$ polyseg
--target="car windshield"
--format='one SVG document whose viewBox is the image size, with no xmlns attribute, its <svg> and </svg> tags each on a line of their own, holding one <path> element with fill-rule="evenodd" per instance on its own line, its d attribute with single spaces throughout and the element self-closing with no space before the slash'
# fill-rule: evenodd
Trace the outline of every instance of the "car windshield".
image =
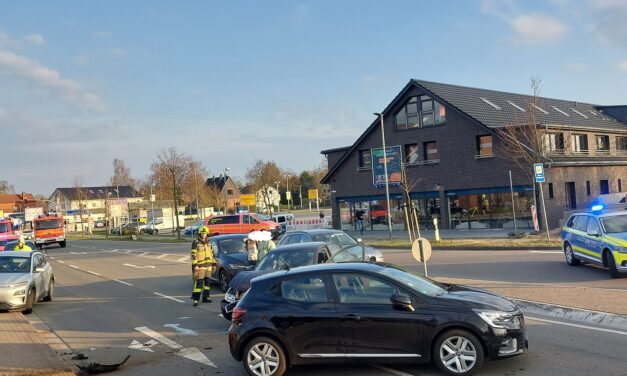
<svg viewBox="0 0 627 376">
<path fill-rule="evenodd" d="M 51 220 L 46 220 L 36 221 L 35 224 L 35 228 L 39 230 L 53 229 L 57 228 L 61 228 L 61 220 L 57 219 L 49 219 Z"/>
<path fill-rule="evenodd" d="M 358 244 L 353 238 L 348 235 L 344 233 L 325 233 L 321 234 L 317 234 L 312 236 L 312 241 L 317 241 L 337 244 L 340 245 L 353 245 Z"/>
<path fill-rule="evenodd" d="M 432 296 L 442 295 L 446 290 L 445 285 L 436 282 L 409 270 L 404 269 L 397 267 L 389 266 L 382 269 L 380 273 L 399 282 L 404 286 L 425 295 Z"/>
<path fill-rule="evenodd" d="M 5 233 L 9 231 L 9 227 L 7 223 L 0 223 L 0 233 Z"/>
<path fill-rule="evenodd" d="M 617 215 L 600 219 L 602 223 L 606 233 L 618 233 L 627 232 L 627 215 Z"/>
<path fill-rule="evenodd" d="M 0 273 L 28 273 L 30 270 L 30 257 L 14 257 L 0 256 Z"/>
<path fill-rule="evenodd" d="M 269 218 L 263 215 L 256 213 L 254 213 L 251 215 L 261 221 L 266 221 L 270 220 Z"/>
<path fill-rule="evenodd" d="M 348 262 L 359 261 L 363 260 L 363 255 L 364 249 L 359 245 L 354 245 L 352 246 L 348 246 L 342 249 L 333 255 L 329 261 L 330 262 Z"/>
<path fill-rule="evenodd" d="M 286 270 L 288 269 L 301 266 L 310 265 L 313 263 L 315 250 L 308 249 L 310 250 L 275 251 L 271 251 L 255 266 L 254 271 L 260 271 Z"/>
<path fill-rule="evenodd" d="M 220 252 L 223 253 L 228 254 L 246 252 L 245 244 L 242 238 L 237 238 L 233 239 L 229 239 L 221 240 L 219 243 Z"/>
</svg>

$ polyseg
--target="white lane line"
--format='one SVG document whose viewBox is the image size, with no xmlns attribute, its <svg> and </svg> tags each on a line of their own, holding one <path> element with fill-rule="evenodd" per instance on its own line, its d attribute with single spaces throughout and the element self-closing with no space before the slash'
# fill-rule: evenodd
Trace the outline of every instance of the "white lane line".
<svg viewBox="0 0 627 376">
<path fill-rule="evenodd" d="M 123 264 L 123 266 L 131 267 L 136 268 L 150 268 L 155 269 L 155 266 L 150 265 L 144 266 L 139 266 L 131 264 Z"/>
<path fill-rule="evenodd" d="M 86 272 L 97 276 L 101 276 L 102 275 L 96 272 L 90 271 L 88 271 Z"/>
<path fill-rule="evenodd" d="M 56 259 L 54 257 L 50 256 L 48 257 L 52 260 Z"/>
<path fill-rule="evenodd" d="M 61 260 L 56 260 L 60 263 L 65 264 L 65 262 Z"/>
<path fill-rule="evenodd" d="M 564 252 L 560 251 L 545 251 L 533 250 L 528 252 L 532 253 L 549 254 L 561 254 Z"/>
<path fill-rule="evenodd" d="M 157 292 L 153 292 L 153 294 L 154 294 L 161 297 L 175 301 L 180 303 L 184 303 L 184 301 L 173 297 L 162 294 Z"/>
<path fill-rule="evenodd" d="M 71 267 L 75 269 L 81 269 L 77 266 L 73 265 L 68 265 Z"/>
<path fill-rule="evenodd" d="M 390 373 L 395 374 L 399 376 L 413 376 L 413 375 L 394 369 L 383 366 L 372 364 L 370 364 L 371 367 L 379 369 Z"/>
<path fill-rule="evenodd" d="M 122 284 L 130 286 L 133 286 L 133 284 L 120 280 L 116 279 L 112 280 Z"/>
<path fill-rule="evenodd" d="M 137 256 L 142 256 L 143 257 L 151 253 L 149 252 L 144 252 L 140 254 Z"/>
<path fill-rule="evenodd" d="M 166 257 L 170 255 L 167 254 L 162 254 L 156 257 L 157 259 L 161 259 Z"/>
<path fill-rule="evenodd" d="M 595 327 L 589 326 L 558 321 L 538 318 L 536 317 L 525 316 L 525 319 L 535 321 L 554 324 L 567 326 L 598 331 L 616 334 L 623 335 L 627 336 L 627 332 L 609 329 Z"/>
<path fill-rule="evenodd" d="M 154 331 L 147 327 L 143 326 L 144 327 L 139 327 L 133 328 L 136 330 L 142 333 L 147 336 L 156 340 L 173 349 L 180 349 L 183 347 L 182 346 L 166 337 Z"/>
<path fill-rule="evenodd" d="M 69 252 L 70 254 L 79 255 L 85 255 L 89 253 L 87 252 Z"/>
</svg>

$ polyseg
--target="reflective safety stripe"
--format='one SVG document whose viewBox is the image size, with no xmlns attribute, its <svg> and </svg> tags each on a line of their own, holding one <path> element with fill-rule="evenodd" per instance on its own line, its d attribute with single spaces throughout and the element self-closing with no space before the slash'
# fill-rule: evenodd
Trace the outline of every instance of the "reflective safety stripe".
<svg viewBox="0 0 627 376">
<path fill-rule="evenodd" d="M 627 242 L 621 239 L 607 235 L 604 238 L 607 242 L 613 245 L 618 246 L 622 246 L 627 247 Z"/>
<path fill-rule="evenodd" d="M 210 290 L 210 287 L 206 285 L 205 286 L 204 284 L 203 289 L 207 291 Z"/>
<path fill-rule="evenodd" d="M 571 245 L 573 250 L 577 252 L 580 252 L 589 255 L 597 257 L 599 257 L 599 252 L 594 251 L 586 249 L 585 248 L 573 245 Z"/>
</svg>

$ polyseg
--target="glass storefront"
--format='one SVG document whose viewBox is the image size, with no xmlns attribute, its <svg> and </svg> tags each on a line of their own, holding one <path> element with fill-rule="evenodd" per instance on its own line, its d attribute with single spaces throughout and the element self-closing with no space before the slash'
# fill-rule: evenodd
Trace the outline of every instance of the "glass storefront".
<svg viewBox="0 0 627 376">
<path fill-rule="evenodd" d="M 492 188 L 494 189 L 457 191 L 447 192 L 449 213 L 449 228 L 454 229 L 478 229 L 497 228 L 514 229 L 514 218 L 512 206 L 512 196 L 509 188 Z M 514 204 L 516 215 L 516 228 L 533 228 L 533 223 L 531 217 L 531 207 L 533 203 L 533 188 L 525 186 L 516 186 L 514 190 Z"/>
</svg>

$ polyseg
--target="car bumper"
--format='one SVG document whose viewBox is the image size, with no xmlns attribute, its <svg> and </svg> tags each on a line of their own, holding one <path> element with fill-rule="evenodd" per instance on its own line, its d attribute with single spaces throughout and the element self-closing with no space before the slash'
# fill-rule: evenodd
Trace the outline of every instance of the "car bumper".
<svg viewBox="0 0 627 376">
<path fill-rule="evenodd" d="M 57 243 L 65 240 L 65 237 L 55 237 L 53 238 L 36 238 L 35 240 L 35 244 L 40 245 L 53 243 Z"/>
<path fill-rule="evenodd" d="M 488 354 L 491 359 L 499 359 L 506 358 L 522 354 L 524 352 L 528 349 L 528 342 L 525 331 L 509 331 L 504 335 L 491 338 L 486 344 Z"/>
<path fill-rule="evenodd" d="M 15 290 L 10 290 L 12 291 L 8 291 L 0 293 L 0 310 L 4 311 L 9 310 L 13 310 L 21 308 L 25 306 L 26 295 L 17 296 L 13 296 Z"/>
<path fill-rule="evenodd" d="M 238 302 L 235 302 L 231 303 L 224 300 L 222 300 L 221 303 L 221 311 L 222 315 L 225 319 L 230 321 L 232 316 L 232 312 L 235 307 L 237 303 Z"/>
</svg>

